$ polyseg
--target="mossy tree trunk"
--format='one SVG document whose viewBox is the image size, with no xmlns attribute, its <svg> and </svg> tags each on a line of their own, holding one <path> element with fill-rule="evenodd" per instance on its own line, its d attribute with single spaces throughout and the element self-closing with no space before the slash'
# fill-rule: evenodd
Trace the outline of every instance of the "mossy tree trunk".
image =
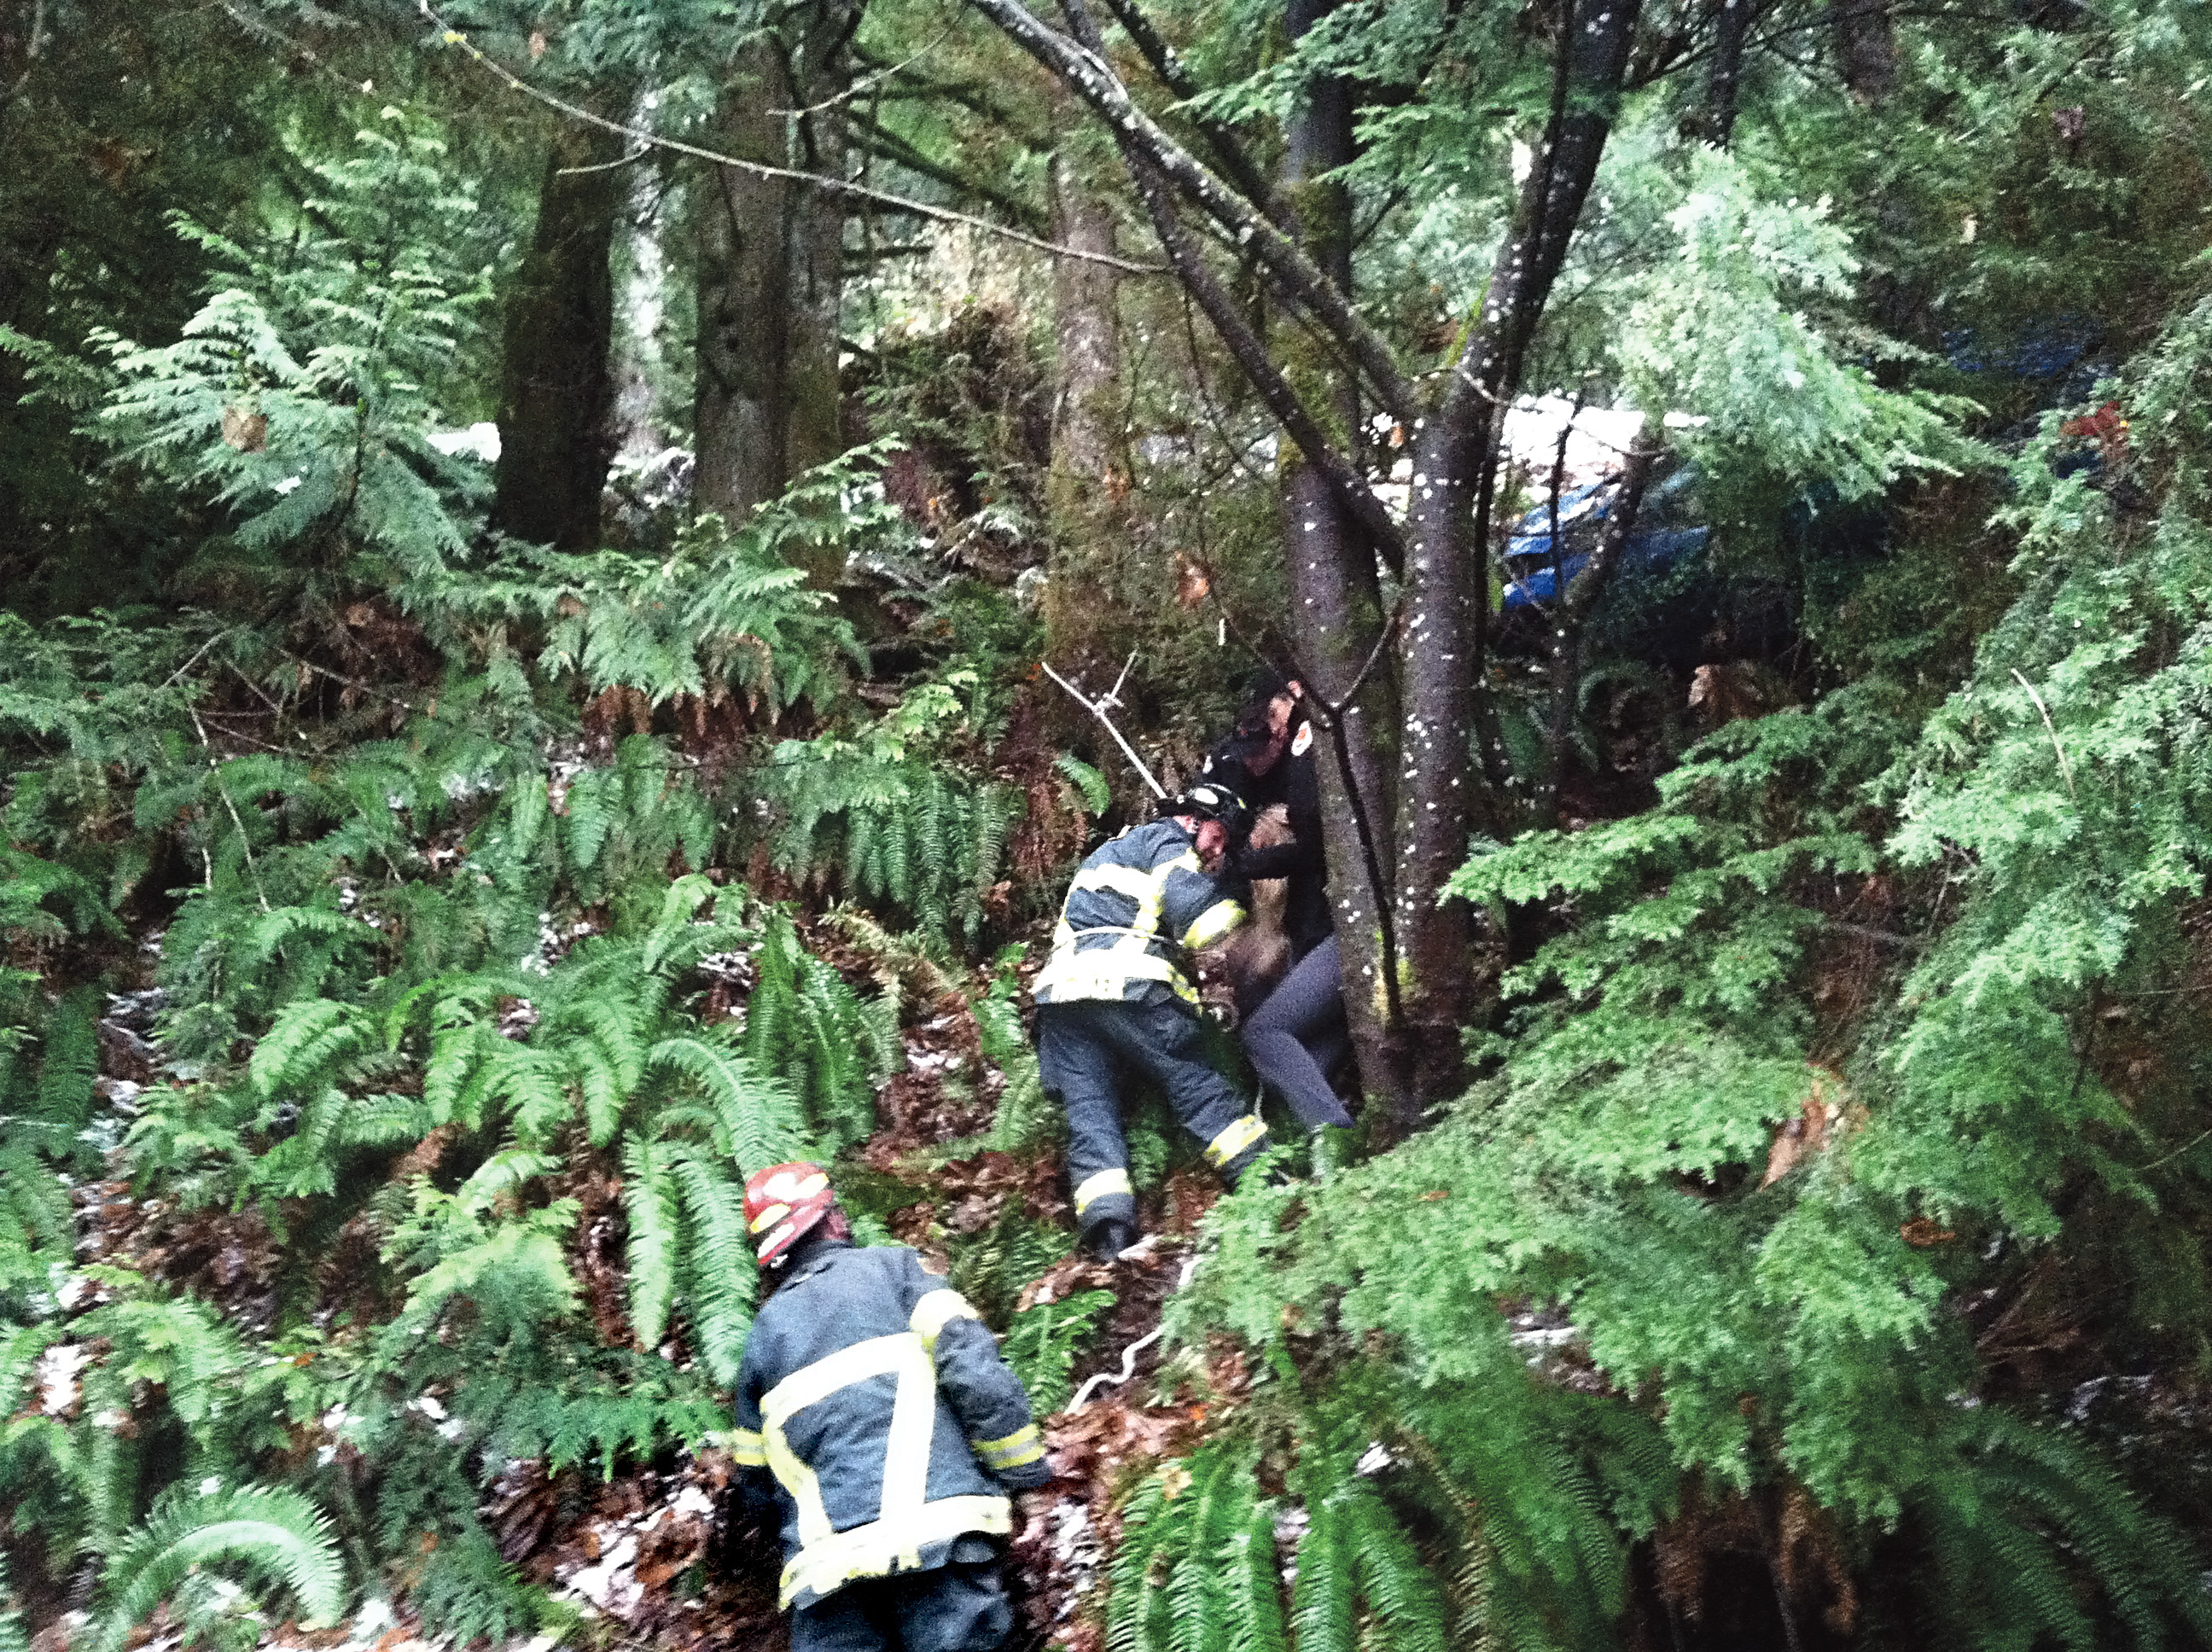
<svg viewBox="0 0 2212 1652">
<path fill-rule="evenodd" d="M 1090 525 L 1120 506 L 1127 484 L 1119 318 L 1119 272 L 1109 264 L 1080 258 L 1061 257 L 1054 270 L 1054 319 L 1056 353 L 1051 437 L 1050 495 L 1055 512 L 1073 524 Z M 1115 257 L 1118 236 L 1113 208 L 1073 154 L 1065 149 L 1053 158 L 1049 176 L 1054 240 L 1079 252 Z"/>
<path fill-rule="evenodd" d="M 1317 768 L 1334 910 L 1340 938 L 1344 993 L 1364 1080 L 1392 1105 L 1390 1128 L 1401 1132 L 1410 1122 L 1407 1095 L 1390 1078 L 1401 1064 L 1393 1051 L 1391 1005 L 1382 989 L 1394 960 L 1382 943 L 1391 882 L 1385 835 L 1392 812 L 1392 762 L 1398 720 L 1392 673 L 1367 670 L 1386 624 L 1375 548 L 1324 476 L 1294 445 L 1285 444 L 1282 472 L 1284 535 L 1298 671 L 1320 701 L 1345 710 L 1323 719 Z M 1340 76 L 1321 76 L 1305 82 L 1286 134 L 1283 191 L 1303 242 L 1316 263 L 1347 294 L 1353 292 L 1352 200 L 1336 172 L 1356 158 L 1352 88 Z M 1337 439 L 1351 450 L 1359 443 L 1360 398 L 1351 377 L 1316 360 L 1301 365 L 1330 406 Z M 1341 0 L 1287 0 L 1285 32 L 1294 45 Z"/>
<path fill-rule="evenodd" d="M 573 123 L 556 131 L 547 161 L 532 244 L 507 307 L 500 418 L 501 452 L 495 472 L 495 524 L 509 534 L 567 550 L 595 549 L 599 535 L 601 496 L 616 442 L 611 353 L 613 317 L 612 246 L 626 189 L 619 136 Z"/>
<path fill-rule="evenodd" d="M 698 503 L 738 522 L 802 472 L 836 456 L 842 446 L 838 374 L 844 197 L 802 182 L 717 167 L 701 179 L 697 206 L 698 338 L 695 416 Z M 723 87 L 710 146 L 737 157 L 840 178 L 845 167 L 844 118 L 837 99 L 849 82 L 848 46 L 860 11 L 849 0 L 812 0 L 788 9 L 737 54 Z M 841 568 L 825 564 L 807 571 L 817 584 L 835 583 Z"/>
</svg>

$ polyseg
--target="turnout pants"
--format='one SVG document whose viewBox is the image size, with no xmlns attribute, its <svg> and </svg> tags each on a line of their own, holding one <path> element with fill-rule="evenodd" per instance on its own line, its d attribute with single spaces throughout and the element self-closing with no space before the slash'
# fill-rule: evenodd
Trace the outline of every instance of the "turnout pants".
<svg viewBox="0 0 2212 1652">
<path fill-rule="evenodd" d="M 1298 961 L 1245 1023 L 1242 1041 L 1255 1070 L 1264 1082 L 1273 1088 L 1309 1129 L 1326 1125 L 1350 1126 L 1352 1118 L 1328 1082 L 1327 1071 L 1348 1048 L 1348 1033 L 1341 994 L 1338 938 L 1331 935 Z"/>
<path fill-rule="evenodd" d="M 1255 1112 L 1205 1059 L 1199 1018 L 1175 999 L 1147 1003 L 1103 1000 L 1042 1004 L 1036 1013 L 1042 1086 L 1066 1109 L 1070 1131 L 1069 1164 L 1079 1228 L 1086 1231 L 1109 1218 L 1133 1223 L 1135 1210 L 1120 1109 L 1119 1077 L 1126 1071 L 1140 1072 L 1161 1087 L 1179 1121 L 1205 1145 L 1207 1161 L 1233 1179 L 1267 1145 L 1265 1127 Z"/>
<path fill-rule="evenodd" d="M 995 1556 L 986 1562 L 954 1561 L 934 1570 L 853 1582 L 817 1603 L 793 1612 L 791 1652 L 997 1652 L 1011 1634 L 1013 1619 Z"/>
</svg>

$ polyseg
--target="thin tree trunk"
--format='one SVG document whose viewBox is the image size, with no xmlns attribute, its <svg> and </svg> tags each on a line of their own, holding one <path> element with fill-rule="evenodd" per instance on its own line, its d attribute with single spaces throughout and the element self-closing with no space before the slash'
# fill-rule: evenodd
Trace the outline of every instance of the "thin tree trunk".
<svg viewBox="0 0 2212 1652">
<path fill-rule="evenodd" d="M 1324 475 L 1287 444 L 1282 479 L 1285 541 L 1292 600 L 1291 630 L 1310 691 L 1340 712 L 1318 720 L 1331 750 L 1316 763 L 1348 1020 L 1370 1106 L 1379 1104 L 1384 1135 L 1402 1135 L 1412 1121 L 1414 1099 L 1397 1081 L 1403 1064 L 1394 1057 L 1395 947 L 1388 927 L 1389 863 L 1383 835 L 1390 816 L 1389 762 L 1398 726 L 1389 673 L 1366 670 L 1386 624 L 1372 548 Z M 1307 253 L 1348 298 L 1353 293 L 1352 199 L 1335 172 L 1355 159 L 1352 88 L 1340 77 L 1323 76 L 1305 83 L 1286 136 L 1284 196 Z M 1314 374 L 1332 380 L 1335 435 L 1348 452 L 1357 453 L 1360 404 L 1348 376 L 1314 361 Z M 1294 45 L 1341 0 L 1287 0 L 1286 33 Z"/>
<path fill-rule="evenodd" d="M 1706 136 L 1715 144 L 1724 149 L 1730 144 L 1739 106 L 1743 53 L 1750 29 L 1757 16 L 1758 0 L 1717 0 L 1713 55 L 1707 82 L 1705 119 Z"/>
<path fill-rule="evenodd" d="M 1405 588 L 1406 617 L 1398 639 L 1404 728 L 1392 880 L 1401 955 L 1401 1043 L 1410 1088 L 1428 1102 L 1456 1089 L 1473 930 L 1466 902 L 1442 899 L 1444 884 L 1466 858 L 1474 811 L 1468 746 L 1480 721 L 1476 696 L 1487 640 L 1490 521 L 1506 409 L 1520 390 L 1528 349 L 1566 253 L 1609 134 L 1640 7 L 1636 0 L 1561 0 L 1556 16 L 1554 94 L 1547 133 L 1522 189 L 1513 228 L 1498 253 L 1478 326 L 1462 356 L 1442 406 L 1414 443 Z M 1485 770 L 1493 782 L 1491 806 L 1502 825 L 1525 807 L 1494 729 L 1480 729 Z"/>
<path fill-rule="evenodd" d="M 698 350 L 695 415 L 697 502 L 738 522 L 781 492 L 797 475 L 834 457 L 842 448 L 838 367 L 844 200 L 792 180 L 756 176 L 723 167 L 706 176 L 698 210 Z M 816 0 L 791 15 L 787 30 L 759 35 L 741 52 L 719 106 L 713 146 L 739 157 L 840 176 L 844 164 L 843 115 L 834 100 L 847 83 L 846 46 L 858 9 L 843 0 Z M 817 584 L 834 583 L 842 569 L 826 562 L 807 571 Z"/>
<path fill-rule="evenodd" d="M 595 128 L 569 124 L 558 131 L 546 163 L 535 235 L 507 309 L 494 522 L 517 538 L 572 551 L 595 549 L 599 537 L 601 496 L 616 441 L 610 360 L 613 313 L 611 252 L 626 182 L 620 168 L 576 172 L 573 168 L 605 167 L 621 155 L 622 139 Z"/>
</svg>

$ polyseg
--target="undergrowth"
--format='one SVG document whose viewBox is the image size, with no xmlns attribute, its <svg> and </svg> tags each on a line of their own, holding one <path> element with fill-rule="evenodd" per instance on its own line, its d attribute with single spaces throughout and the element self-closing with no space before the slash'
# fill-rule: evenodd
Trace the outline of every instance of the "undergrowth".
<svg viewBox="0 0 2212 1652">
<path fill-rule="evenodd" d="M 866 1178 L 879 1084 L 902 1066 L 906 977 L 963 993 L 1002 1090 L 988 1134 L 929 1150 L 1037 1153 L 1054 1119 L 1022 1034 L 1018 950 L 971 973 L 1038 903 L 1006 861 L 1036 787 L 1062 787 L 1078 827 L 1112 801 L 1097 770 L 1048 750 L 1024 777 L 998 762 L 1032 629 L 1004 597 L 967 588 L 933 598 L 940 635 L 894 693 L 858 694 L 870 653 L 798 568 L 825 548 L 900 549 L 875 449 L 848 453 L 742 524 L 692 520 L 663 557 L 563 556 L 483 537 L 479 483 L 426 442 L 438 374 L 485 293 L 434 141 L 397 114 L 306 169 L 327 226 L 275 261 L 183 224 L 221 274 L 179 341 L 33 362 L 121 467 L 219 522 L 192 563 L 221 610 L 0 619 L 0 1494 L 14 1541 L 0 1652 L 27 1639 L 13 1606 L 83 1599 L 105 1648 L 165 1602 L 194 1642 L 242 1649 L 278 1618 L 331 1622 L 362 1594 L 399 1594 L 461 1640 L 567 1629 L 563 1611 L 501 1557 L 482 1509 L 510 1472 L 602 1479 L 702 1447 L 720 1427 L 754 1307 L 740 1195 L 747 1170 L 805 1154 Z M 1635 817 L 1490 847 L 1452 884 L 1516 951 L 1500 1023 L 1469 1031 L 1470 1087 L 1389 1152 L 1286 1186 L 1255 1176 L 1208 1218 L 1197 1282 L 1172 1303 L 1164 1380 L 1194 1445 L 1103 1488 L 1120 1516 L 1103 1625 L 1113 1652 L 1601 1647 L 1651 1631 L 1650 1602 L 1696 1619 L 1703 1554 L 1747 1541 L 1772 1571 L 1777 1613 L 1880 1644 L 1878 1612 L 2014 1652 L 2212 1637 L 2194 1546 L 2049 1405 L 2027 1357 L 2086 1341 L 2176 1366 L 2212 1347 L 2201 995 L 2212 813 L 2212 542 L 2203 463 L 2212 312 L 2194 311 L 2130 364 L 2130 490 L 2054 474 L 2057 415 L 2011 465 L 2001 525 L 2018 550 L 1974 658 L 1942 664 L 1948 613 L 1802 703 L 1711 732 Z M 1009 1200 L 951 1258 L 1041 1411 L 1064 1403 L 1115 1303 L 1097 1290 L 1018 1308 L 1072 1236 Z M 151 1260 L 128 1224 L 202 1221 L 253 1258 L 234 1275 Z M 105 1062 L 108 993 L 155 987 L 161 1006 L 149 1047 Z M 1131 1120 L 1132 1179 L 1150 1196 L 1176 1150 L 1156 1108 Z M 2075 1319 L 2025 1351 L 2005 1339 L 2059 1297 Z M 374 264 L 354 252 L 379 238 L 439 252 Z"/>
</svg>

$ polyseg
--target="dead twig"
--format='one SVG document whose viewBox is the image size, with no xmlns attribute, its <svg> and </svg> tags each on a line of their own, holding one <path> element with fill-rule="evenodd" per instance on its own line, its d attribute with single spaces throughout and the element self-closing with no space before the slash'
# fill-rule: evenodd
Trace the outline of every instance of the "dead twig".
<svg viewBox="0 0 2212 1652">
<path fill-rule="evenodd" d="M 2030 681 L 2015 666 L 2011 673 L 2027 694 L 2040 715 L 2049 734 L 2070 801 L 2078 802 L 2069 764 L 2045 702 Z"/>
</svg>

